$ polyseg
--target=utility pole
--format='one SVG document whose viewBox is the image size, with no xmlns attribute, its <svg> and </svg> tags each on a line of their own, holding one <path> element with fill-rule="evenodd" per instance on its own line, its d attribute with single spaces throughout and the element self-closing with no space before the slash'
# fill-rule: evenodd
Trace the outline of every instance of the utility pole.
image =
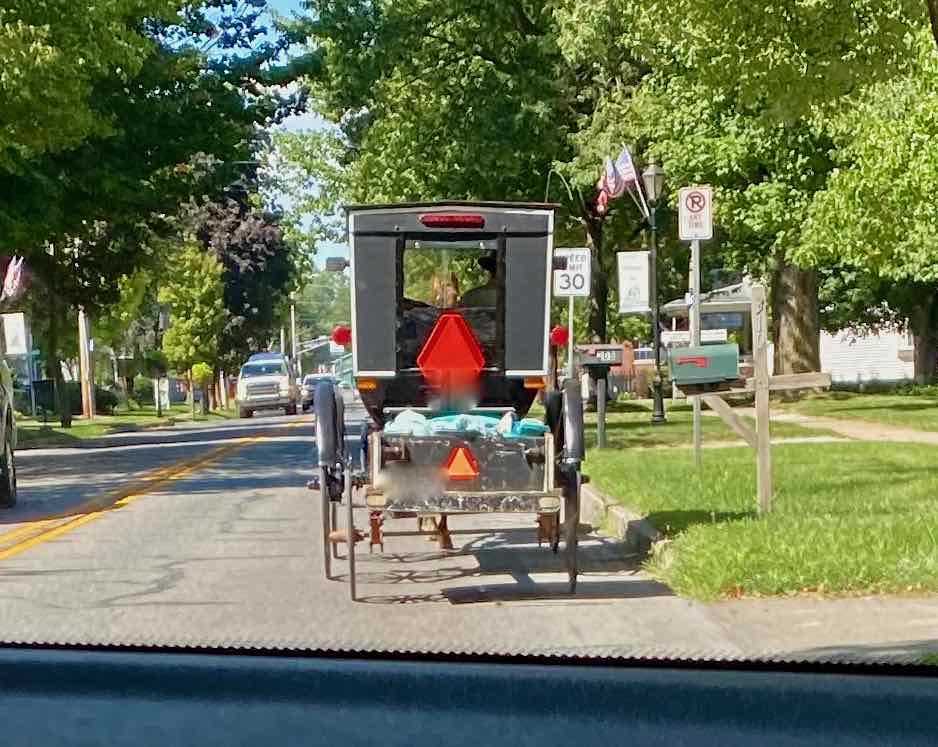
<svg viewBox="0 0 938 747">
<path fill-rule="evenodd" d="M 285 355 L 286 353 L 285 331 L 285 327 L 281 326 L 280 335 L 280 352 Z"/>
<path fill-rule="evenodd" d="M 302 378 L 302 366 L 301 359 L 298 355 L 297 337 L 295 308 L 295 304 L 293 294 L 291 294 L 291 304 L 290 308 L 291 324 L 291 332 L 292 354 L 297 377 Z"/>
<path fill-rule="evenodd" d="M 92 358 L 90 347 L 90 329 L 88 319 L 83 308 L 79 307 L 78 314 L 79 346 L 80 385 L 82 404 L 82 413 L 85 418 L 94 419 L 94 400 Z"/>
</svg>

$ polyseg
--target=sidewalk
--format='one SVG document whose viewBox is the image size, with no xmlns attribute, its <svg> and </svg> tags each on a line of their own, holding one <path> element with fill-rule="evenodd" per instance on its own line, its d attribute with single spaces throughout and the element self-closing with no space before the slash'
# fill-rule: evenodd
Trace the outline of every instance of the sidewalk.
<svg viewBox="0 0 938 747">
<path fill-rule="evenodd" d="M 864 421 L 811 416 L 795 413 L 771 411 L 771 421 L 794 423 L 803 427 L 827 430 L 849 439 L 865 441 L 877 441 L 915 443 L 938 445 L 938 432 L 925 431 Z M 755 408 L 735 408 L 736 412 L 750 418 L 755 419 Z M 717 416 L 714 412 L 705 409 L 705 415 Z"/>
</svg>

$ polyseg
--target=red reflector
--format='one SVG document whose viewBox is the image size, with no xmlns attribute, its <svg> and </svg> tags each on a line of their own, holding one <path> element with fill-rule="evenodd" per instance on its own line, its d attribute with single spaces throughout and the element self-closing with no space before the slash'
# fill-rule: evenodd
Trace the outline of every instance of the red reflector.
<svg viewBox="0 0 938 747">
<path fill-rule="evenodd" d="M 461 446 L 453 448 L 447 460 L 445 467 L 447 475 L 450 480 L 471 480 L 476 478 L 479 474 L 477 463 L 471 452 L 468 448 Z"/>
<path fill-rule="evenodd" d="M 350 328 L 343 326 L 338 326 L 333 331 L 331 338 L 334 343 L 338 345 L 345 346 L 350 345 L 352 337 Z"/>
<path fill-rule="evenodd" d="M 569 331 L 567 327 L 559 325 L 551 328 L 549 339 L 551 345 L 555 347 L 562 347 L 568 344 L 569 338 Z"/>
<path fill-rule="evenodd" d="M 678 365 L 691 365 L 700 368 L 707 368 L 709 359 L 702 356 L 696 356 L 692 357 L 683 357 L 675 359 Z"/>
<path fill-rule="evenodd" d="M 470 214 L 425 214 L 420 216 L 420 221 L 422 225 L 432 228 L 484 228 L 485 224 L 485 220 L 482 215 Z"/>
<path fill-rule="evenodd" d="M 417 358 L 417 365 L 425 379 L 435 386 L 464 387 L 474 383 L 485 364 L 484 358 L 476 339 L 464 318 L 457 312 L 446 312 L 441 314 Z"/>
</svg>

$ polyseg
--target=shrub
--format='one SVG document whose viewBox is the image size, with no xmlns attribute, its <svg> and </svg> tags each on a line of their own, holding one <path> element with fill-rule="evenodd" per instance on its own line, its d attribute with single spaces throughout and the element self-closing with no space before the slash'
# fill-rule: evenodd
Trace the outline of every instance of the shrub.
<svg viewBox="0 0 938 747">
<path fill-rule="evenodd" d="M 136 376 L 133 382 L 133 397 L 138 403 L 145 404 L 152 404 L 154 401 L 154 382 L 151 378 L 143 376 Z"/>
<path fill-rule="evenodd" d="M 114 408 L 119 404 L 119 398 L 116 392 L 110 389 L 96 386 L 94 392 L 96 413 L 109 415 L 113 414 Z M 80 411 L 80 392 L 79 394 L 79 413 Z"/>
</svg>

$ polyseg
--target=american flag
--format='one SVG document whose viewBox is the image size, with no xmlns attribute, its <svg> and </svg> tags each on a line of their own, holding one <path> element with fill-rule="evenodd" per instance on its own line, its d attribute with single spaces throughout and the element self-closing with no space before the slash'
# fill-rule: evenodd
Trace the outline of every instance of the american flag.
<svg viewBox="0 0 938 747">
<path fill-rule="evenodd" d="M 24 258 L 14 256 L 8 264 L 3 284 L 2 294 L 0 294 L 0 300 L 10 300 L 16 297 L 20 293 L 22 286 L 23 266 Z"/>
</svg>

